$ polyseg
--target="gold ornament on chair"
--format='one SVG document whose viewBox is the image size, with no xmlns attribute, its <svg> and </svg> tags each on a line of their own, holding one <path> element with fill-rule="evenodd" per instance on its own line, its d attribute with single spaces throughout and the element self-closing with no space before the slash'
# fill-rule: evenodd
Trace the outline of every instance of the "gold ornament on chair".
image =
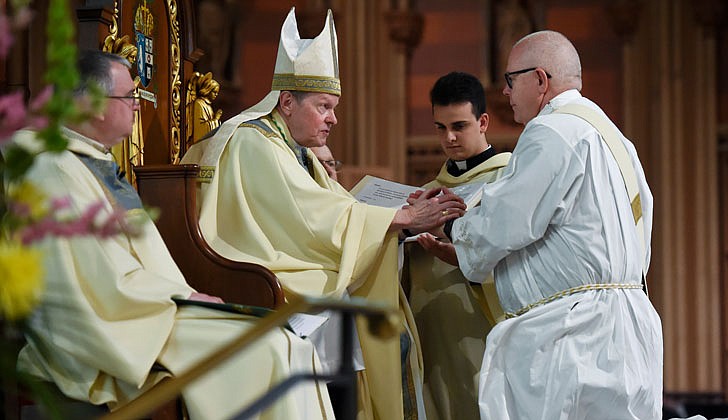
<svg viewBox="0 0 728 420">
<path fill-rule="evenodd" d="M 125 58 L 132 64 L 136 63 L 137 55 L 137 47 L 129 40 L 129 36 L 125 34 L 122 38 L 117 38 L 112 35 L 108 35 L 104 41 L 103 51 L 115 54 Z"/>
<path fill-rule="evenodd" d="M 220 87 L 218 82 L 214 80 L 211 71 L 202 76 L 199 72 L 195 72 L 188 81 L 186 102 L 187 116 L 187 148 L 195 143 L 205 136 L 205 135 L 219 126 L 222 110 L 213 110 L 212 103 L 219 93 Z"/>
</svg>

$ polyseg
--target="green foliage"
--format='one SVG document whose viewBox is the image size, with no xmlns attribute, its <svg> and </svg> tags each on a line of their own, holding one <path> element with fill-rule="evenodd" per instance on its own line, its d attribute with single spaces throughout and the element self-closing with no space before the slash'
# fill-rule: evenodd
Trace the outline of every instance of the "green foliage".
<svg viewBox="0 0 728 420">
<path fill-rule="evenodd" d="M 54 87 L 54 92 L 52 97 L 46 105 L 45 110 L 48 119 L 48 126 L 39 134 L 45 143 L 45 149 L 49 151 L 63 151 L 67 146 L 67 142 L 60 133 L 60 128 L 64 122 L 74 117 L 78 112 L 73 103 L 73 91 L 79 82 L 78 74 L 75 67 L 76 63 L 77 51 L 74 38 L 74 27 L 69 13 L 67 0 L 50 0 L 48 11 L 48 22 L 46 30 L 48 42 L 47 47 L 47 69 L 44 80 Z"/>
<path fill-rule="evenodd" d="M 27 171 L 32 166 L 35 156 L 33 153 L 16 145 L 9 145 L 3 152 L 3 159 L 0 163 L 0 171 L 5 179 L 6 182 L 11 182 L 19 180 Z"/>
<path fill-rule="evenodd" d="M 78 114 L 73 99 L 73 91 L 79 80 L 76 65 L 77 52 L 74 35 L 74 29 L 66 0 L 50 0 L 48 6 L 47 43 L 47 68 L 44 80 L 54 87 L 53 94 L 42 110 L 43 114 L 48 118 L 48 125 L 39 134 L 44 143 L 43 150 L 58 152 L 66 150 L 67 142 L 62 136 L 60 128 L 64 123 Z M 8 379 L 14 380 L 22 386 L 44 410 L 45 415 L 52 419 L 68 418 L 63 415 L 56 398 L 48 385 L 16 370 L 17 352 L 22 344 L 21 333 L 32 334 L 32 331 L 24 327 L 24 323 L 20 321 L 15 325 L 9 324 L 9 320 L 0 318 L 0 381 L 3 386 Z M 0 242 L 11 237 L 14 223 L 8 216 L 8 203 L 4 188 L 5 184 L 20 182 L 33 164 L 37 152 L 33 152 L 9 143 L 3 150 L 3 155 L 0 159 L 0 221 Z M 11 9 L 18 10 L 30 4 L 30 0 L 10 0 Z M 2 7 L 0 13 L 6 12 Z"/>
</svg>

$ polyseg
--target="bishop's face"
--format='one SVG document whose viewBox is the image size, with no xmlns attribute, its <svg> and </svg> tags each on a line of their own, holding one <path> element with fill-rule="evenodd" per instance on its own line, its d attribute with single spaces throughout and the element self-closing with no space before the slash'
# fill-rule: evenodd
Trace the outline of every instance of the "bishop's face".
<svg viewBox="0 0 728 420">
<path fill-rule="evenodd" d="M 489 122 L 488 114 L 484 113 L 477 118 L 473 113 L 471 102 L 433 106 L 433 119 L 439 141 L 442 148 L 447 157 L 452 160 L 464 160 L 483 152 L 488 146 L 485 134 Z"/>
<path fill-rule="evenodd" d="M 332 126 L 336 124 L 337 120 L 334 110 L 339 101 L 339 97 L 331 94 L 323 93 L 313 93 L 304 96 L 300 101 L 292 97 L 289 103 L 290 105 L 284 112 L 288 113 L 286 121 L 290 132 L 295 141 L 300 145 L 306 147 L 319 147 L 325 145 Z"/>
</svg>

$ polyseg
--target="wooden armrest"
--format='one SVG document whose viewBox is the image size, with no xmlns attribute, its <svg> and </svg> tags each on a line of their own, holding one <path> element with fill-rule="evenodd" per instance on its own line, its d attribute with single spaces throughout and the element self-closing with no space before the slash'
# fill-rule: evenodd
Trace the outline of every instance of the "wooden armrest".
<svg viewBox="0 0 728 420">
<path fill-rule="evenodd" d="M 197 206 L 197 179 L 199 172 L 199 165 L 165 165 L 147 165 L 134 168 L 138 191 L 143 203 L 148 206 L 157 207 L 161 213 L 156 224 L 172 256 L 190 285 L 200 292 L 218 296 L 229 302 L 273 308 L 284 303 L 284 296 L 282 288 L 276 276 L 268 269 L 258 264 L 234 261 L 224 258 L 212 249 L 202 236 L 198 223 Z"/>
</svg>

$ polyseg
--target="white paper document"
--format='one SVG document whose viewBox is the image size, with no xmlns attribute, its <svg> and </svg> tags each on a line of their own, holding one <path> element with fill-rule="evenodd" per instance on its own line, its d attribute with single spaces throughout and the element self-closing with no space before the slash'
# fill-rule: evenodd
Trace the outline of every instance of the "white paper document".
<svg viewBox="0 0 728 420">
<path fill-rule="evenodd" d="M 303 338 L 307 337 L 324 324 L 329 319 L 326 316 L 297 313 L 288 318 L 288 323 L 296 335 Z"/>
<path fill-rule="evenodd" d="M 369 175 L 367 175 L 350 191 L 359 202 L 383 207 L 394 208 L 399 208 L 406 204 L 406 200 L 410 194 L 422 188 L 406 185 Z"/>
<path fill-rule="evenodd" d="M 351 194 L 360 202 L 382 207 L 395 208 L 400 208 L 406 204 L 407 199 L 410 194 L 423 188 L 403 184 L 369 175 L 367 175 L 351 190 Z M 478 204 L 482 196 L 482 188 L 485 183 L 479 182 L 472 182 L 474 183 L 465 184 L 450 188 L 451 191 L 461 197 L 469 209 Z"/>
</svg>

